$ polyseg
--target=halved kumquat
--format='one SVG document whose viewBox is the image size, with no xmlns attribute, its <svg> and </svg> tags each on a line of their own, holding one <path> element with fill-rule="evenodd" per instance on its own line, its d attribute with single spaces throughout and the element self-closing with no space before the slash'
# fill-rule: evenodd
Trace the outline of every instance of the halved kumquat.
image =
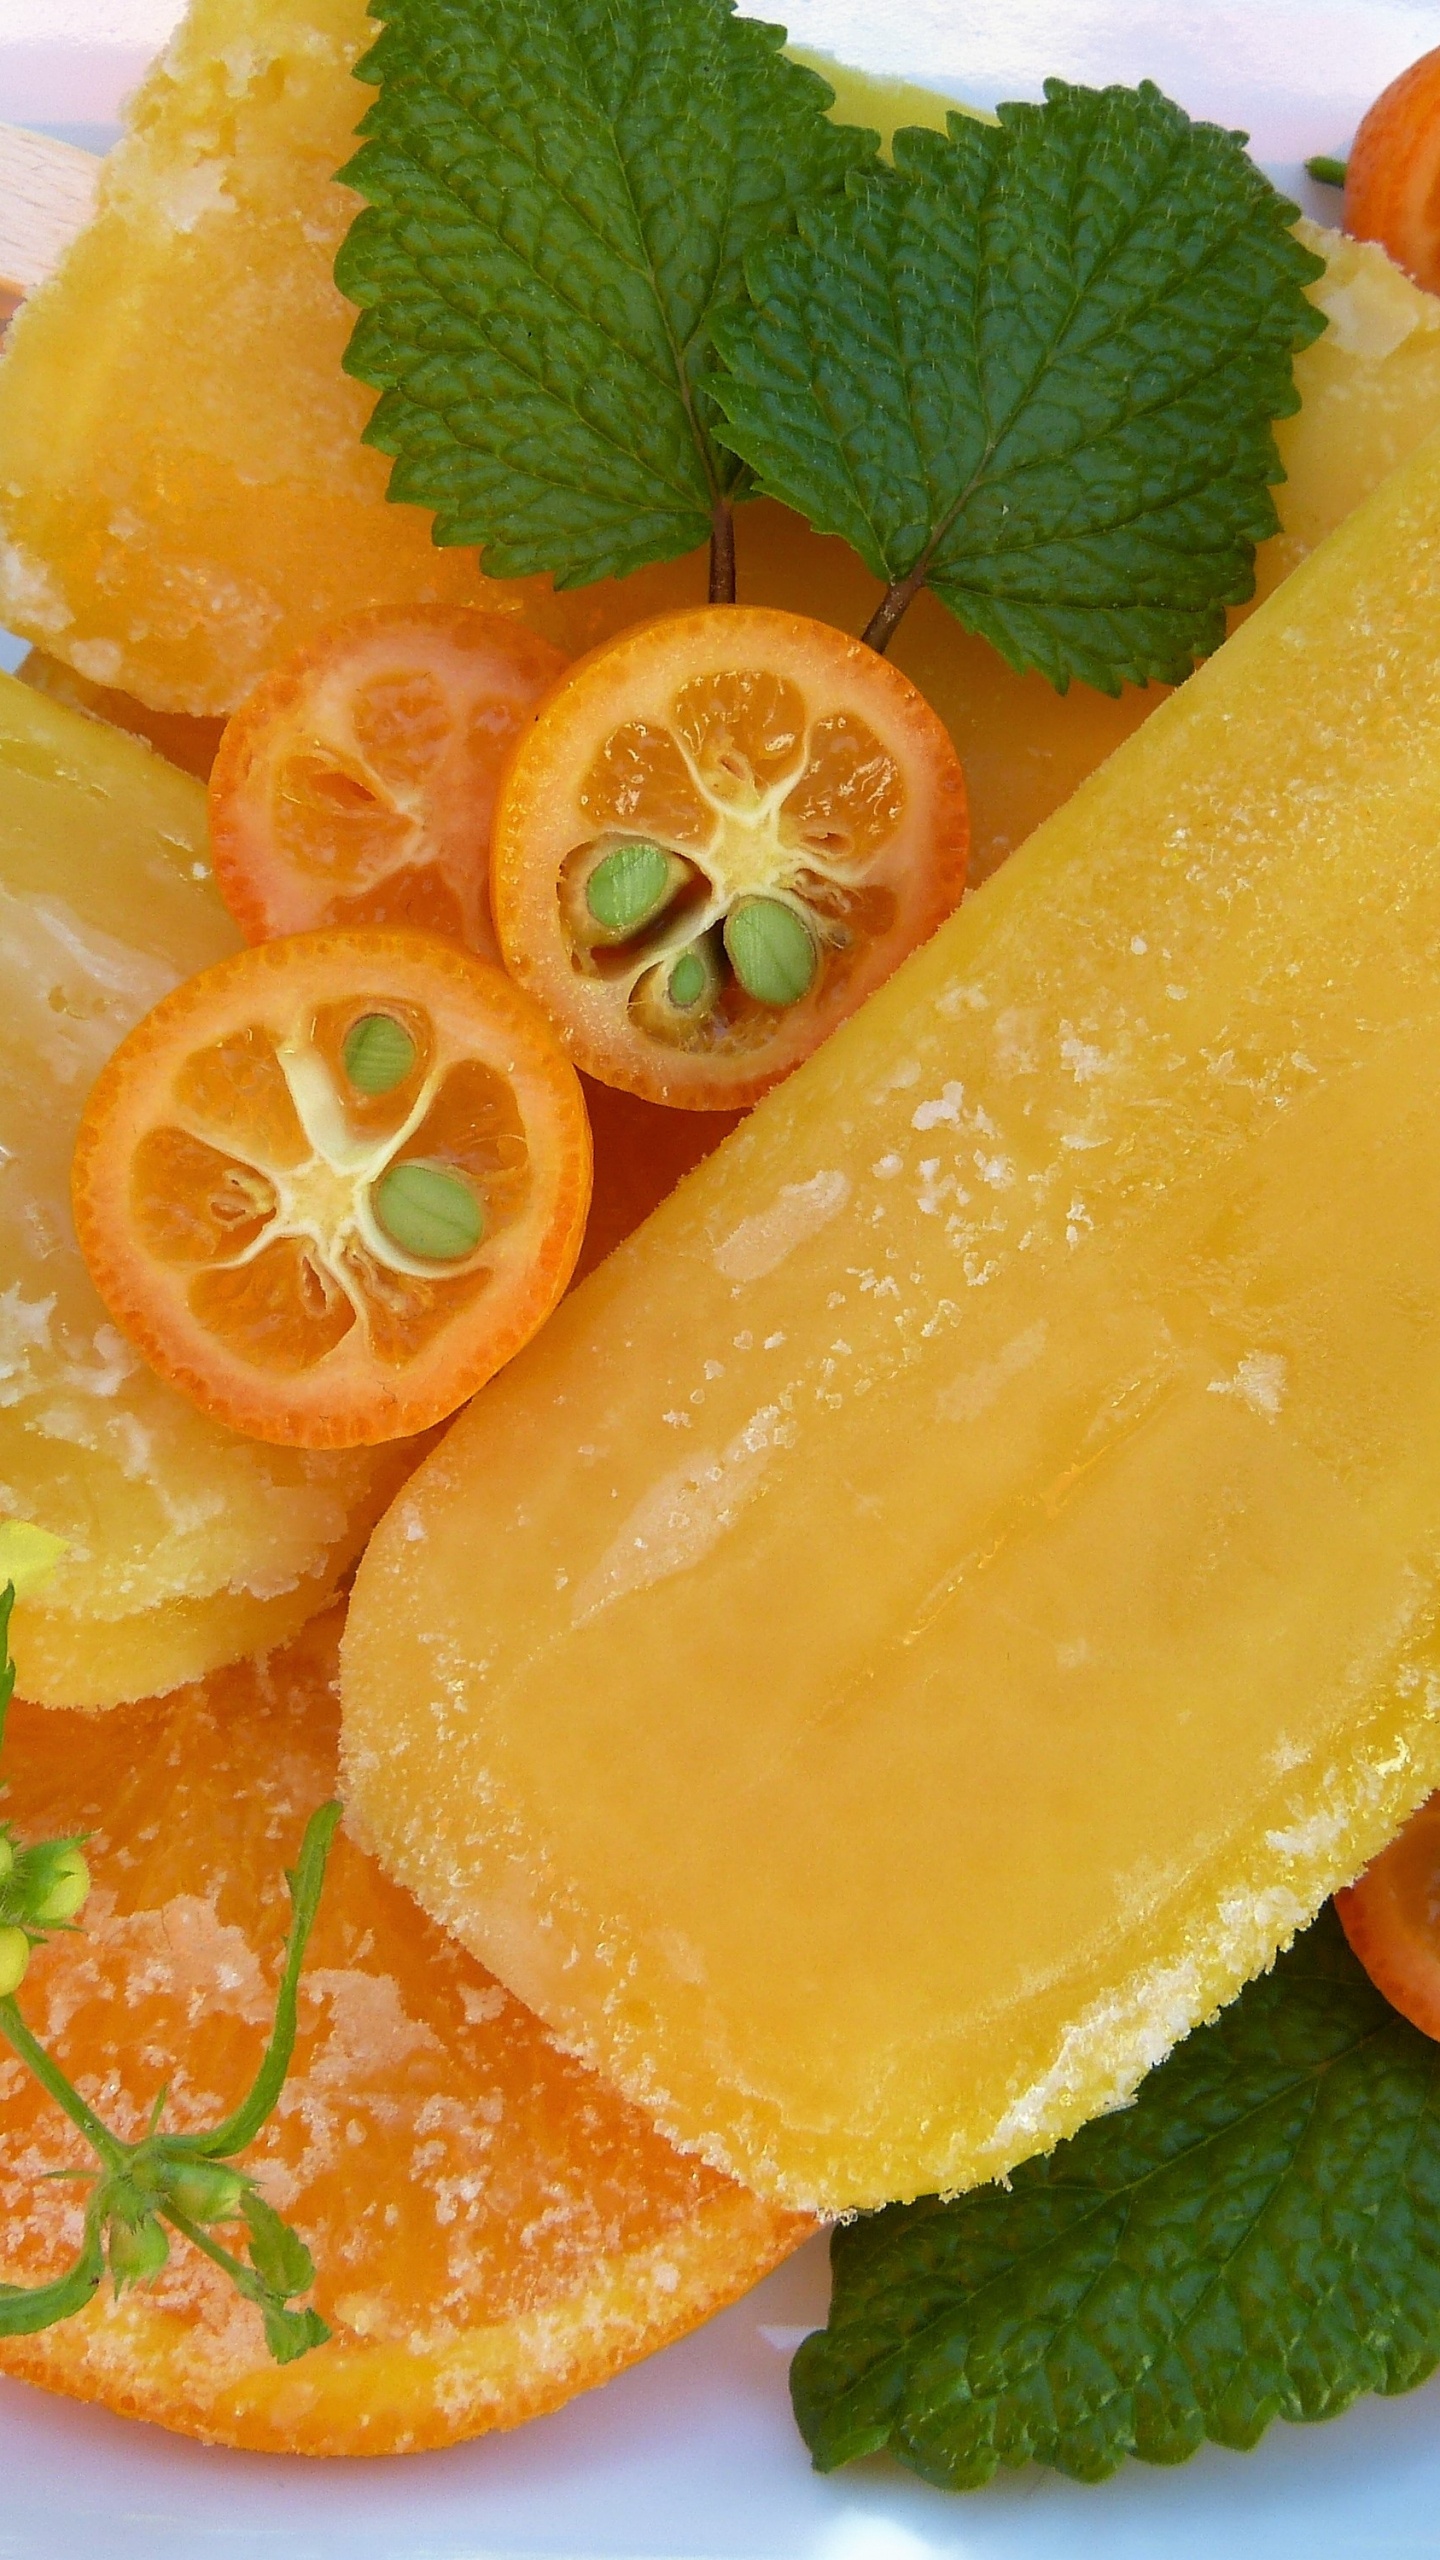
<svg viewBox="0 0 1440 2560">
<path fill-rule="evenodd" d="M 518 739 L 501 781 L 492 848 L 492 904 L 507 968 L 548 1010 L 576 1063 L 597 1080 L 657 1101 L 697 1109 L 737 1108 L 753 1101 L 808 1054 L 956 905 L 963 889 L 969 834 L 964 776 L 944 725 L 908 678 L 873 650 L 825 623 L 774 609 L 721 607 L 679 612 L 627 631 L 575 664 Z"/>
<path fill-rule="evenodd" d="M 336 924 L 400 925 L 435 931 L 497 958 L 488 897 L 489 842 L 498 775 L 512 743 L 567 663 L 559 651 L 513 616 L 460 606 L 420 605 L 361 615 L 334 626 L 264 679 L 232 718 L 221 741 L 209 787 L 215 877 L 228 906 L 249 941 Z"/>
<path fill-rule="evenodd" d="M 371 929 L 286 937 L 236 954 L 174 990 L 130 1034 L 103 1069 L 82 1119 L 72 1174 L 76 1230 L 95 1284 L 117 1322 L 158 1372 L 218 1419 L 253 1437 L 311 1448 L 368 1445 L 421 1430 L 452 1412 L 530 1339 L 563 1293 L 580 1247 L 591 1185 L 590 1135 L 578 1080 L 538 1007 L 496 967 L 432 935 Z"/>
</svg>

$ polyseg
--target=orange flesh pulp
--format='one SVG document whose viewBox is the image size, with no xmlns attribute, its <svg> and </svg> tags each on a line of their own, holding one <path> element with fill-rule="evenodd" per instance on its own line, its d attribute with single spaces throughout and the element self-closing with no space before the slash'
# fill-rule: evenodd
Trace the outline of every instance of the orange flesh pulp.
<svg viewBox="0 0 1440 2560">
<path fill-rule="evenodd" d="M 533 2018 L 342 1834 L 336 1842 L 302 1987 L 297 2058 L 277 2113 L 244 2163 L 311 2246 L 332 2343 L 282 2371 L 266 2355 L 258 2315 L 182 2240 L 158 2284 L 113 2302 L 108 2284 L 85 2313 L 37 2336 L 0 2344 L 0 2371 L 213 2441 L 263 2450 L 335 2455 L 405 2452 L 520 2423 L 678 2336 L 755 2282 L 809 2231 L 667 2145 L 639 2112 L 557 2050 Z M 59 1937 L 34 1959 L 20 2001 L 28 2022 L 115 2129 L 134 2137 L 165 2077 L 171 2131 L 211 2125 L 249 2086 L 270 2016 L 289 1907 L 281 1880 L 311 1809 L 335 1791 L 334 1615 L 262 1670 L 242 1666 L 176 1697 L 93 1720 L 14 1708 L 6 1750 L 10 1811 L 29 1835 L 87 1830 L 95 1886 L 80 1935 Z M 74 2254 L 85 2189 L 45 2176 L 92 2159 L 53 2104 L 0 2046 L 0 2281 L 39 2282 Z"/>
<path fill-rule="evenodd" d="M 802 615 L 732 606 L 662 617 L 593 652 L 556 688 L 517 745 L 502 781 L 493 848 L 492 899 L 507 966 L 549 1011 L 576 1061 L 598 1079 L 668 1103 L 702 1109 L 750 1103 L 815 1046 L 959 902 L 969 839 L 964 779 L 943 725 L 906 677 L 862 644 Z M 669 872 L 657 907 L 628 929 L 611 929 L 602 891 L 615 865 L 636 855 Z M 757 914 L 783 930 L 780 977 L 763 949 L 758 970 L 740 938 Z"/>
<path fill-rule="evenodd" d="M 441 933 L 498 960 L 488 896 L 489 839 L 499 768 L 516 735 L 566 664 L 560 653 L 516 618 L 459 607 L 433 606 L 390 610 L 338 624 L 266 678 L 228 725 L 209 786 L 212 856 L 222 897 L 251 942 L 335 924 L 403 925 Z"/>
<path fill-rule="evenodd" d="M 263 944 L 189 982 L 142 1022 L 100 1077 L 82 1119 L 73 1182 L 77 1233 L 99 1293 L 154 1366 L 210 1412 L 254 1436 L 312 1448 L 367 1444 L 422 1429 L 454 1409 L 534 1332 L 563 1291 L 578 1251 L 590 1186 L 590 1142 L 578 1085 L 536 1009 L 490 964 L 426 934 L 336 930 Z M 399 1048 L 397 1065 L 375 1092 L 356 1080 L 351 1043 L 379 1023 Z"/>
<path fill-rule="evenodd" d="M 573 1278 L 578 1283 L 640 1225 L 685 1176 L 702 1162 L 745 1117 L 740 1111 L 679 1112 L 581 1076 L 594 1147 L 594 1186 L 584 1242 Z"/>
</svg>

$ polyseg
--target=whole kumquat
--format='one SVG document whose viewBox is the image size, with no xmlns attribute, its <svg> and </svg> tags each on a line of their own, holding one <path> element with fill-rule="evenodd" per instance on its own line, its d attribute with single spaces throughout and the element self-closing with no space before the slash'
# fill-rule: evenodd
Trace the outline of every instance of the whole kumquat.
<svg viewBox="0 0 1440 2560">
<path fill-rule="evenodd" d="M 1353 1886 L 1336 1896 L 1336 1908 L 1353 1951 L 1385 1999 L 1424 2033 L 1440 2040 L 1440 1794 L 1431 1795 Z"/>
<path fill-rule="evenodd" d="M 1345 178 L 1344 225 L 1353 237 L 1381 242 L 1393 260 L 1426 289 L 1440 293 L 1440 50 L 1439 46 L 1414 63 L 1383 91 L 1364 117 L 1348 158 Z"/>
</svg>

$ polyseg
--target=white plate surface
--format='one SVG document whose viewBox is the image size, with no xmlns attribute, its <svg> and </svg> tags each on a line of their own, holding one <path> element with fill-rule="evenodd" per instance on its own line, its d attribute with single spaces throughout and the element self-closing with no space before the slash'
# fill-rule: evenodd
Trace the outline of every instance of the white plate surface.
<svg viewBox="0 0 1440 2560">
<path fill-rule="evenodd" d="M 693 2338 L 519 2434 L 404 2460 L 318 2464 L 210 2450 L 0 2381 L 0 2560 L 81 2553 L 85 2560 L 924 2560 L 947 2553 L 975 2560 L 1395 2560 L 1440 2554 L 1440 2380 L 1398 2401 L 1369 2400 L 1325 2428 L 1276 2427 L 1251 2456 L 1208 2449 L 1173 2473 L 1131 2464 L 1108 2485 L 1085 2489 L 1039 2470 L 1005 2477 L 978 2495 L 947 2499 L 884 2461 L 817 2479 L 790 2421 L 785 2370 L 794 2343 L 824 2318 L 828 2275 L 819 2242 Z M 1438 0 L 1054 0 L 809 0 L 771 1 L 797 41 L 984 102 L 1035 94 L 1049 73 L 1091 81 L 1155 79 L 1192 112 L 1250 131 L 1258 158 L 1320 214 L 1334 216 L 1335 198 L 1306 188 L 1297 164 L 1315 151 L 1343 151 L 1366 104 L 1407 62 L 1440 41 Z M 179 12 L 174 0 L 0 0 L 0 119 L 53 126 L 102 125 Z"/>
</svg>

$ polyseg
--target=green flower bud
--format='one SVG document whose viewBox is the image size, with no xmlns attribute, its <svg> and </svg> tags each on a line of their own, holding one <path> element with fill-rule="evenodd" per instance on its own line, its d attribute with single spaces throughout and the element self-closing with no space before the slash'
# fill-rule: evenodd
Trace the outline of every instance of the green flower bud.
<svg viewBox="0 0 1440 2560">
<path fill-rule="evenodd" d="M 238 2219 L 248 2184 L 242 2175 L 222 2163 L 203 2159 L 187 2159 L 168 2167 L 162 2179 L 164 2200 L 188 2220 L 200 2225 L 229 2222 Z"/>
<path fill-rule="evenodd" d="M 13 1870 L 15 1857 L 14 1844 L 9 1833 L 0 1829 L 0 1885 L 4 1884 L 9 1878 Z"/>
<path fill-rule="evenodd" d="M 85 1904 L 91 1883 L 87 1862 L 74 1843 L 43 1843 L 21 1854 L 25 1918 L 36 1928 L 60 1926 L 74 1920 Z"/>
<path fill-rule="evenodd" d="M 30 1952 L 30 1942 L 23 1929 L 12 1926 L 0 1927 L 0 1998 L 10 1997 L 20 1986 L 27 1971 Z"/>
<path fill-rule="evenodd" d="M 106 2239 L 108 2261 L 117 2296 L 127 2285 L 149 2282 L 161 2273 L 168 2262 L 169 2242 L 162 2226 L 152 2214 L 142 2212 L 133 2216 L 123 2213 L 113 2214 L 108 2224 Z"/>
</svg>

